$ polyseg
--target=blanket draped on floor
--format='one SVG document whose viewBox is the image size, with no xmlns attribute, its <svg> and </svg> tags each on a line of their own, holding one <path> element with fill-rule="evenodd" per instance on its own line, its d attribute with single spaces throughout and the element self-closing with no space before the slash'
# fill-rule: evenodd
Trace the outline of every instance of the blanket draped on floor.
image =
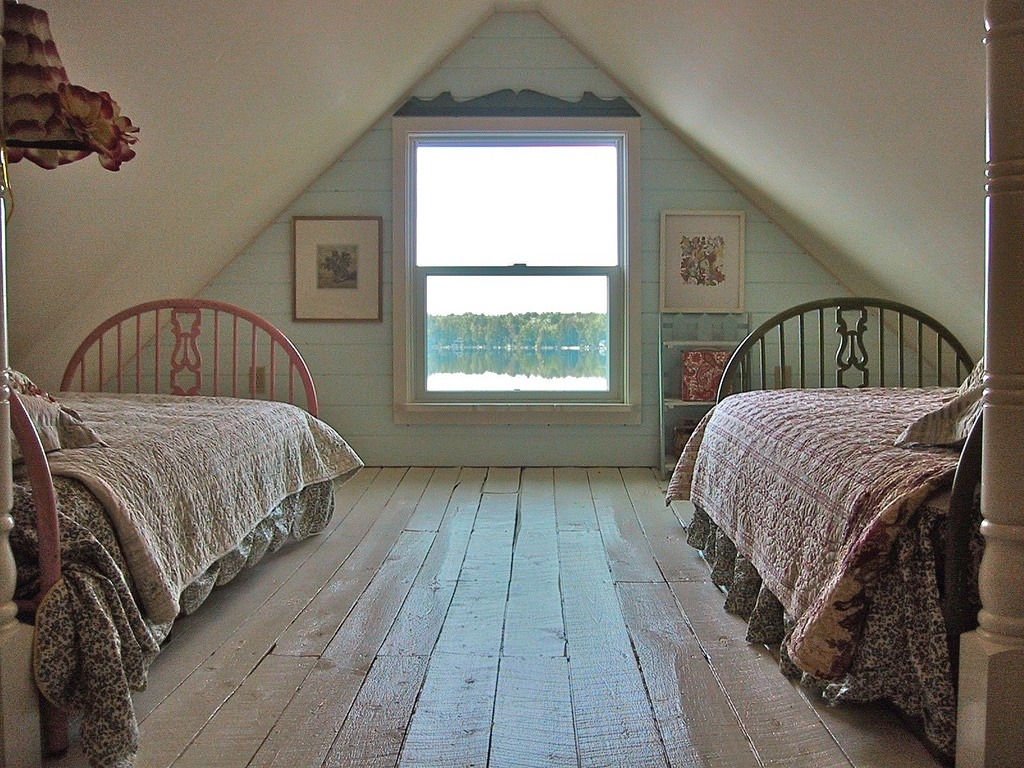
<svg viewBox="0 0 1024 768">
<path fill-rule="evenodd" d="M 952 664 L 946 641 L 946 625 L 942 611 L 936 564 L 943 557 L 936 544 L 945 540 L 947 498 L 942 494 L 936 499 L 925 503 L 894 543 L 890 558 L 892 565 L 880 578 L 859 638 L 857 651 L 849 670 L 840 680 L 824 681 L 802 671 L 786 654 L 785 641 L 794 624 L 749 562 L 705 514 L 697 510 L 688 526 L 687 542 L 701 551 L 711 568 L 711 580 L 726 592 L 724 608 L 747 622 L 746 641 L 779 648 L 781 672 L 818 693 L 830 704 L 882 702 L 892 703 L 942 762 L 952 765 L 955 752 L 957 707 Z M 971 543 L 974 567 L 979 563 L 983 542 L 979 532 Z M 980 610 L 980 601 L 975 591 L 972 603 Z M 974 510 L 980 525 L 980 506 Z"/>
</svg>

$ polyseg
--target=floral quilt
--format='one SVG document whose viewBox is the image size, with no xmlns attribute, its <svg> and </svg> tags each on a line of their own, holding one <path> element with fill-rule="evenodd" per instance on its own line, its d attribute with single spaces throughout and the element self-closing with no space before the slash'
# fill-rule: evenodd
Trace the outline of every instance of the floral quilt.
<svg viewBox="0 0 1024 768">
<path fill-rule="evenodd" d="M 892 543 L 924 500 L 951 485 L 959 454 L 950 448 L 900 448 L 893 443 L 909 422 L 940 405 L 952 390 L 936 389 L 831 389 L 759 391 L 733 395 L 720 402 L 698 427 L 681 457 L 669 485 L 668 500 L 690 498 L 734 544 L 795 623 L 786 641 L 787 654 L 802 670 L 823 680 L 839 680 L 851 665 L 872 592 L 887 564 Z"/>
</svg>

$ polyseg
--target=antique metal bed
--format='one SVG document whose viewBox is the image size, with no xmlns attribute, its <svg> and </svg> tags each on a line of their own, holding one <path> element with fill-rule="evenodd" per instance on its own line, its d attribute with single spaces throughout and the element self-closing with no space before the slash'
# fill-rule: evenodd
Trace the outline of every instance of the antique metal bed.
<svg viewBox="0 0 1024 768">
<path fill-rule="evenodd" d="M 331 517 L 334 483 L 348 477 L 362 465 L 358 457 L 334 430 L 317 418 L 317 394 L 309 370 L 294 344 L 269 322 L 243 308 L 210 300 L 172 299 L 144 303 L 125 310 L 100 324 L 73 353 L 56 397 L 37 388 L 24 375 L 8 370 L 13 429 L 22 461 L 15 474 L 14 527 L 10 537 L 18 567 L 16 602 L 22 619 L 35 625 L 33 673 L 42 693 L 44 751 L 57 754 L 67 747 L 65 707 L 83 713 L 82 747 L 94 766 L 121 764 L 138 747 L 130 692 L 145 681 L 145 671 L 178 614 L 195 611 L 215 584 L 223 584 L 285 542 L 318 533 Z"/>
<path fill-rule="evenodd" d="M 833 701 L 888 700 L 918 722 L 927 740 L 943 758 L 952 759 L 956 720 L 955 675 L 960 633 L 972 628 L 978 605 L 976 587 L 979 512 L 975 494 L 980 480 L 980 377 L 966 348 L 939 322 L 912 307 L 880 299 L 844 297 L 804 303 L 768 319 L 739 344 L 725 368 L 716 405 L 686 447 L 669 484 L 668 500 L 691 499 L 696 507 L 688 538 L 711 563 L 713 580 L 727 591 L 726 607 L 749 621 L 751 641 L 779 643 L 784 668 L 819 688 Z"/>
</svg>

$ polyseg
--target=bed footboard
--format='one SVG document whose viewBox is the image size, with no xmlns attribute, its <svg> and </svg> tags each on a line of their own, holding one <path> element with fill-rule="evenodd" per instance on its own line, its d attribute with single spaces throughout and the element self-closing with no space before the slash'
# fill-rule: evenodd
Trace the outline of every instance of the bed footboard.
<svg viewBox="0 0 1024 768">
<path fill-rule="evenodd" d="M 0 472 L 6 472 L 6 506 L 0 514 L 0 705 L 0 764 L 14 768 L 25 768 L 39 765 L 40 738 L 38 700 L 31 668 L 33 628 L 17 620 L 18 608 L 14 601 L 16 582 L 15 564 L 9 542 L 9 535 L 15 523 L 9 511 L 12 505 L 10 495 L 11 481 L 10 474 L 11 458 L 9 438 L 5 438 L 2 450 L 2 464 Z M 3 422 L 8 422 L 9 404 L 3 403 Z"/>
<path fill-rule="evenodd" d="M 36 513 L 39 547 L 40 586 L 38 595 L 31 602 L 18 604 L 18 614 L 29 620 L 34 619 L 35 611 L 43 598 L 61 577 L 60 537 L 56 497 L 49 467 L 41 441 L 17 392 L 10 391 L 11 428 L 22 454 L 32 492 Z M 62 754 L 68 747 L 67 714 L 49 703 L 46 699 L 39 697 L 43 753 L 50 755 Z"/>
</svg>

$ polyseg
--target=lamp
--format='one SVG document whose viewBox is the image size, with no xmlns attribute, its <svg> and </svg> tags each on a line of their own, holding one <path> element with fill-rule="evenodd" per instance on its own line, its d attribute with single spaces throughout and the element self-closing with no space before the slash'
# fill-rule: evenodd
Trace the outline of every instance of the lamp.
<svg viewBox="0 0 1024 768">
<path fill-rule="evenodd" d="M 134 158 L 137 129 L 128 118 L 120 114 L 120 109 L 107 92 L 95 92 L 70 83 L 51 34 L 47 12 L 10 0 L 4 0 L 3 35 L 4 41 L 2 74 L 4 141 L 8 161 L 12 163 L 26 159 L 48 170 L 79 160 L 95 152 L 104 168 L 117 172 L 122 163 Z"/>
</svg>

